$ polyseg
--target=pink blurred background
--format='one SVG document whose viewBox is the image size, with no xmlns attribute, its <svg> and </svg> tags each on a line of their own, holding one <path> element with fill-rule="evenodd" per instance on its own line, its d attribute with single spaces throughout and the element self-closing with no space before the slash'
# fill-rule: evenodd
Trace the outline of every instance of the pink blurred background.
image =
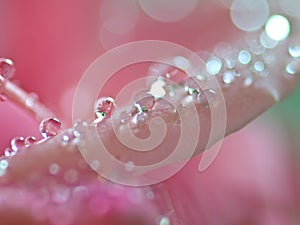
<svg viewBox="0 0 300 225">
<path fill-rule="evenodd" d="M 166 18 L 159 13 L 155 19 L 146 14 L 134 0 L 108 0 L 104 1 L 94 0 L 87 1 L 83 0 L 48 1 L 30 0 L 0 0 L 0 22 L 1 26 L 0 41 L 1 56 L 13 59 L 17 68 L 15 79 L 26 90 L 38 93 L 41 101 L 58 114 L 66 124 L 70 124 L 71 118 L 72 96 L 80 78 L 90 63 L 104 52 L 121 44 L 137 40 L 152 39 L 165 40 L 177 43 L 196 51 L 209 50 L 217 41 L 230 41 L 237 32 L 231 23 L 228 12 L 214 5 L 198 3 L 197 7 L 189 9 L 189 4 L 193 7 L 193 1 L 187 1 L 182 10 L 190 10 L 189 15 L 180 20 L 181 13 Z M 300 100 L 299 93 L 242 131 L 226 139 L 220 155 L 211 167 L 203 173 L 197 172 L 197 163 L 199 159 L 195 159 L 182 171 L 167 183 L 171 194 L 182 193 L 179 197 L 174 199 L 181 214 L 179 217 L 188 224 L 200 224 L 195 222 L 200 217 L 202 224 L 232 224 L 263 224 L 267 225 L 294 224 L 300 221 L 299 206 L 299 180 L 298 155 L 299 146 L 297 142 L 300 125 L 297 116 L 300 108 L 295 106 Z M 15 136 L 39 135 L 37 123 L 27 114 L 8 102 L 0 104 L 0 150 L 8 146 L 11 138 Z M 172 14 L 172 7 L 168 6 L 166 10 Z M 184 210 L 180 204 L 188 206 Z"/>
</svg>

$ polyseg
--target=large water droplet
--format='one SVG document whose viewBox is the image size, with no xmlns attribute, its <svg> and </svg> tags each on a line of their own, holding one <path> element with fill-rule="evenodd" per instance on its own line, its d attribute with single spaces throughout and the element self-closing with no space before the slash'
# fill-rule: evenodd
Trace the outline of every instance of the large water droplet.
<svg viewBox="0 0 300 225">
<path fill-rule="evenodd" d="M 16 152 L 24 148 L 25 148 L 25 139 L 22 137 L 16 137 L 12 139 L 11 142 L 11 147 L 14 152 Z"/>
<path fill-rule="evenodd" d="M 55 136 L 61 131 L 62 125 L 59 119 L 55 118 L 44 119 L 40 124 L 39 129 L 41 133 L 44 138 L 47 138 Z"/>
<path fill-rule="evenodd" d="M 13 76 L 15 72 L 15 69 L 14 64 L 12 60 L 7 58 L 0 58 L 0 76 L 1 74 L 4 78 L 9 79 L 11 79 Z"/>
<path fill-rule="evenodd" d="M 289 36 L 291 29 L 289 20 L 285 17 L 280 15 L 272 15 L 268 20 L 265 27 L 266 34 L 272 39 L 276 41 L 281 41 L 285 39 Z"/>
<path fill-rule="evenodd" d="M 112 116 L 111 115 L 113 110 L 115 106 L 114 99 L 110 97 L 102 97 L 98 99 L 94 106 L 94 111 L 98 121 L 100 121 L 106 117 Z"/>
</svg>

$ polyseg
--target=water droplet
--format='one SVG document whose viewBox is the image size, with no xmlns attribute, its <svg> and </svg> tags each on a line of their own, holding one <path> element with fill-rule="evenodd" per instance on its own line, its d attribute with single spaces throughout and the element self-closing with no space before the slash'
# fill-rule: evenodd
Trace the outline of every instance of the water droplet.
<svg viewBox="0 0 300 225">
<path fill-rule="evenodd" d="M 292 56 L 294 58 L 299 58 L 300 56 L 300 45 L 292 45 L 294 46 L 289 46 L 289 50 L 288 48 L 290 56 Z"/>
<path fill-rule="evenodd" d="M 25 148 L 25 139 L 22 137 L 16 137 L 12 139 L 11 142 L 11 147 L 14 152 L 16 152 L 24 148 Z"/>
<path fill-rule="evenodd" d="M 54 163 L 50 165 L 49 168 L 49 173 L 52 175 L 57 175 L 60 169 L 60 166 L 58 164 Z"/>
<path fill-rule="evenodd" d="M 1 161 L 0 159 L 0 169 L 2 170 L 6 170 L 8 168 L 9 164 L 7 160 L 6 159 L 2 159 Z"/>
<path fill-rule="evenodd" d="M 115 106 L 115 102 L 113 98 L 109 97 L 102 97 L 98 99 L 94 106 L 94 111 L 98 122 L 102 121 L 105 118 L 111 116 L 112 113 Z"/>
<path fill-rule="evenodd" d="M 169 218 L 164 216 L 165 217 L 162 217 L 159 221 L 159 225 L 170 225 L 170 221 Z"/>
<path fill-rule="evenodd" d="M 253 84 L 253 78 L 249 76 L 245 78 L 244 82 L 244 86 L 247 87 L 248 87 Z"/>
<path fill-rule="evenodd" d="M 286 67 L 286 72 L 291 75 L 294 75 L 300 71 L 300 66 L 298 62 L 291 62 L 293 63 L 289 63 Z"/>
<path fill-rule="evenodd" d="M 265 70 L 265 66 L 263 62 L 259 61 L 255 62 L 254 66 L 254 70 L 258 72 L 261 72 Z"/>
<path fill-rule="evenodd" d="M 263 27 L 269 15 L 270 10 L 267 1 L 263 0 L 247 1 L 249 0 L 234 0 L 231 5 L 230 16 L 231 14 L 231 19 L 234 25 L 240 29 L 244 31 L 249 32 L 255 31 Z"/>
<path fill-rule="evenodd" d="M 278 45 L 278 41 L 274 40 L 268 36 L 265 32 L 262 32 L 260 36 L 260 42 L 263 47 L 264 45 L 264 47 L 269 49 L 274 48 Z"/>
<path fill-rule="evenodd" d="M 40 124 L 39 129 L 41 133 L 44 138 L 47 138 L 55 136 L 60 132 L 62 125 L 59 119 L 55 118 L 44 119 Z"/>
<path fill-rule="evenodd" d="M 167 93 L 164 87 L 165 87 L 166 83 L 163 78 L 161 78 L 159 77 L 151 86 L 151 87 L 148 93 L 154 97 L 155 98 L 163 98 L 165 97 Z"/>
<path fill-rule="evenodd" d="M 1 160 L 0 161 L 0 177 L 5 175 L 6 173 L 6 171 L 9 165 L 8 161 L 4 159 L 3 159 Z"/>
<path fill-rule="evenodd" d="M 234 71 L 225 71 L 223 75 L 223 82 L 226 84 L 231 84 L 235 79 L 235 75 Z"/>
<path fill-rule="evenodd" d="M 78 179 L 78 172 L 74 169 L 70 169 L 66 171 L 64 177 L 65 181 L 70 184 L 71 184 L 75 183 Z"/>
<path fill-rule="evenodd" d="M 130 161 L 126 163 L 125 166 L 125 170 L 129 172 L 133 171 L 135 166 L 134 162 Z"/>
<path fill-rule="evenodd" d="M 139 113 L 151 111 L 154 108 L 156 101 L 154 97 L 148 93 L 144 92 L 145 93 L 141 93 L 135 97 L 136 102 L 135 100 L 134 106 L 135 110 Z"/>
<path fill-rule="evenodd" d="M 25 146 L 28 147 L 33 144 L 37 142 L 35 141 L 37 141 L 35 137 L 31 136 L 27 137 L 25 139 Z"/>
<path fill-rule="evenodd" d="M 12 155 L 13 155 L 13 150 L 10 148 L 6 148 L 4 151 L 4 156 L 8 157 Z"/>
<path fill-rule="evenodd" d="M 289 20 L 285 17 L 280 15 L 272 15 L 268 20 L 265 27 L 266 34 L 272 39 L 276 41 L 280 41 L 284 40 L 289 36 L 291 29 Z"/>
<path fill-rule="evenodd" d="M 240 63 L 245 65 L 249 63 L 250 63 L 251 59 L 252 58 L 250 53 L 248 51 L 244 50 L 240 51 L 238 58 Z"/>
<path fill-rule="evenodd" d="M 139 113 L 135 115 L 134 115 L 132 119 L 132 122 L 139 127 L 143 127 L 146 124 L 149 117 L 147 113 Z"/>
<path fill-rule="evenodd" d="M 234 69 L 235 65 L 235 60 L 231 58 L 227 57 L 225 59 L 225 64 L 228 69 Z"/>
<path fill-rule="evenodd" d="M 14 64 L 12 60 L 7 58 L 0 58 L 0 75 L 1 75 L 6 79 L 11 79 L 13 76 L 15 72 L 15 69 Z"/>
<path fill-rule="evenodd" d="M 215 57 L 213 57 L 209 59 L 206 64 L 206 70 L 209 74 L 214 75 L 218 74 L 221 71 L 222 67 L 222 62 L 219 58 Z"/>
<path fill-rule="evenodd" d="M 63 185 L 57 185 L 55 186 L 54 187 L 54 188 L 51 198 L 54 203 L 59 203 L 57 204 L 65 203 L 69 200 L 70 196 L 70 191 L 68 187 Z"/>
</svg>

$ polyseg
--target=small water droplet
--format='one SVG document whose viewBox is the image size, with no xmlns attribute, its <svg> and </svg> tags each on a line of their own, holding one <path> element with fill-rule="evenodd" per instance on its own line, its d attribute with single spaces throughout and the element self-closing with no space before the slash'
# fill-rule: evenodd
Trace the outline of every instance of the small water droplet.
<svg viewBox="0 0 300 225">
<path fill-rule="evenodd" d="M 223 75 L 223 82 L 226 84 L 231 84 L 235 79 L 235 75 L 234 71 L 225 71 Z"/>
<path fill-rule="evenodd" d="M 169 218 L 164 216 L 165 217 L 162 217 L 159 221 L 159 225 L 170 225 L 170 221 Z"/>
<path fill-rule="evenodd" d="M 14 63 L 11 59 L 5 58 L 0 58 L 0 75 L 1 75 L 6 79 L 11 79 L 13 76 L 15 72 L 15 68 Z"/>
<path fill-rule="evenodd" d="M 247 87 L 248 87 L 253 84 L 253 78 L 249 76 L 245 78 L 244 82 L 244 86 Z"/>
<path fill-rule="evenodd" d="M 265 70 L 265 66 L 263 62 L 259 61 L 255 62 L 254 66 L 254 70 L 258 72 L 263 72 Z"/>
<path fill-rule="evenodd" d="M 2 159 L 1 161 L 0 159 L 0 169 L 2 170 L 6 170 L 8 168 L 9 164 L 7 160 L 6 159 Z"/>
<path fill-rule="evenodd" d="M 44 119 L 40 124 L 39 129 L 41 133 L 44 138 L 47 138 L 55 136 L 61 131 L 62 125 L 59 119 L 55 118 Z"/>
<path fill-rule="evenodd" d="M 27 137 L 25 139 L 25 146 L 28 147 L 33 144 L 37 142 L 35 141 L 37 141 L 35 137 L 31 136 Z"/>
<path fill-rule="evenodd" d="M 223 65 L 222 66 L 222 62 L 219 58 L 215 57 L 213 57 L 209 59 L 206 64 L 206 70 L 209 74 L 214 75 L 218 74 L 221 70 Z"/>
<path fill-rule="evenodd" d="M 74 169 L 70 169 L 66 171 L 64 177 L 65 181 L 70 184 L 71 184 L 75 183 L 78 179 L 78 172 Z"/>
<path fill-rule="evenodd" d="M 286 72 L 291 75 L 295 75 L 296 74 L 300 71 L 300 67 L 299 62 L 291 62 L 293 63 L 289 63 L 286 67 Z"/>
<path fill-rule="evenodd" d="M 148 93 L 144 92 L 145 93 L 138 93 L 140 94 L 136 96 L 135 99 L 134 107 L 138 114 L 139 113 L 151 111 L 154 108 L 156 101 L 154 97 Z"/>
<path fill-rule="evenodd" d="M 55 175 L 58 174 L 59 170 L 60 170 L 60 166 L 58 164 L 54 163 L 50 165 L 49 168 L 49 172 L 51 175 Z"/>
<path fill-rule="evenodd" d="M 61 185 L 56 185 L 54 188 L 51 198 L 54 203 L 59 203 L 57 204 L 61 203 L 59 204 L 65 203 L 69 200 L 70 196 L 70 190 L 67 186 Z"/>
<path fill-rule="evenodd" d="M 115 106 L 115 103 L 113 98 L 109 97 L 102 97 L 98 99 L 94 106 L 94 110 L 96 117 L 97 122 L 99 122 L 106 117 L 112 116 L 111 115 Z"/>
<path fill-rule="evenodd" d="M 292 56 L 294 58 L 299 58 L 300 56 L 300 45 L 293 45 L 289 46 L 289 50 L 288 48 L 290 56 Z"/>
<path fill-rule="evenodd" d="M 5 175 L 6 173 L 6 171 L 9 165 L 8 161 L 6 159 L 2 159 L 1 161 L 0 159 L 0 177 Z"/>
<path fill-rule="evenodd" d="M 4 156 L 8 157 L 12 155 L 13 155 L 13 150 L 10 148 L 6 148 L 4 151 Z"/>
<path fill-rule="evenodd" d="M 11 147 L 14 152 L 17 152 L 25 147 L 25 141 L 24 137 L 16 137 L 12 139 L 11 142 Z"/>
<path fill-rule="evenodd" d="M 240 51 L 238 58 L 240 63 L 244 65 L 247 65 L 249 62 L 250 64 L 250 62 L 252 58 L 251 54 L 247 51 L 245 50 L 241 50 L 243 51 Z"/>
<path fill-rule="evenodd" d="M 130 161 L 126 163 L 125 166 L 125 170 L 129 172 L 133 171 L 135 166 L 134 162 Z"/>
</svg>

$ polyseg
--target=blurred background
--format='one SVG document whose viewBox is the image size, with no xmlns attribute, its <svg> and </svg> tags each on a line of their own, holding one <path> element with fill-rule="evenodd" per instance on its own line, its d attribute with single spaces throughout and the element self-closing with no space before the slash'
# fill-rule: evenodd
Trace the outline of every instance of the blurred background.
<svg viewBox="0 0 300 225">
<path fill-rule="evenodd" d="M 215 5 L 210 2 L 193 0 L 179 1 L 164 0 L 158 7 L 149 0 L 138 1 L 132 0 L 67 0 L 63 1 L 55 0 L 48 1 L 30 0 L 0 0 L 0 48 L 1 56 L 13 59 L 17 69 L 15 81 L 30 92 L 35 92 L 43 102 L 59 115 L 66 125 L 70 125 L 71 117 L 72 97 L 78 81 L 90 63 L 106 51 L 117 46 L 131 41 L 149 39 L 165 40 L 177 43 L 196 51 L 208 51 L 218 42 L 231 42 L 239 32 L 231 21 L 228 10 L 217 0 Z M 241 131 L 226 138 L 220 154 L 211 167 L 204 174 L 197 171 L 198 158 L 191 161 L 188 166 L 167 183 L 170 193 L 173 193 L 175 205 L 181 213 L 182 224 L 198 225 L 200 216 L 203 225 L 221 224 L 260 224 L 265 225 L 300 224 L 300 115 L 300 86 L 289 98 L 278 104 Z M 0 102 L 0 149 L 5 149 L 9 144 L 11 138 L 18 136 L 39 135 L 37 122 L 22 110 L 8 102 Z"/>
</svg>

